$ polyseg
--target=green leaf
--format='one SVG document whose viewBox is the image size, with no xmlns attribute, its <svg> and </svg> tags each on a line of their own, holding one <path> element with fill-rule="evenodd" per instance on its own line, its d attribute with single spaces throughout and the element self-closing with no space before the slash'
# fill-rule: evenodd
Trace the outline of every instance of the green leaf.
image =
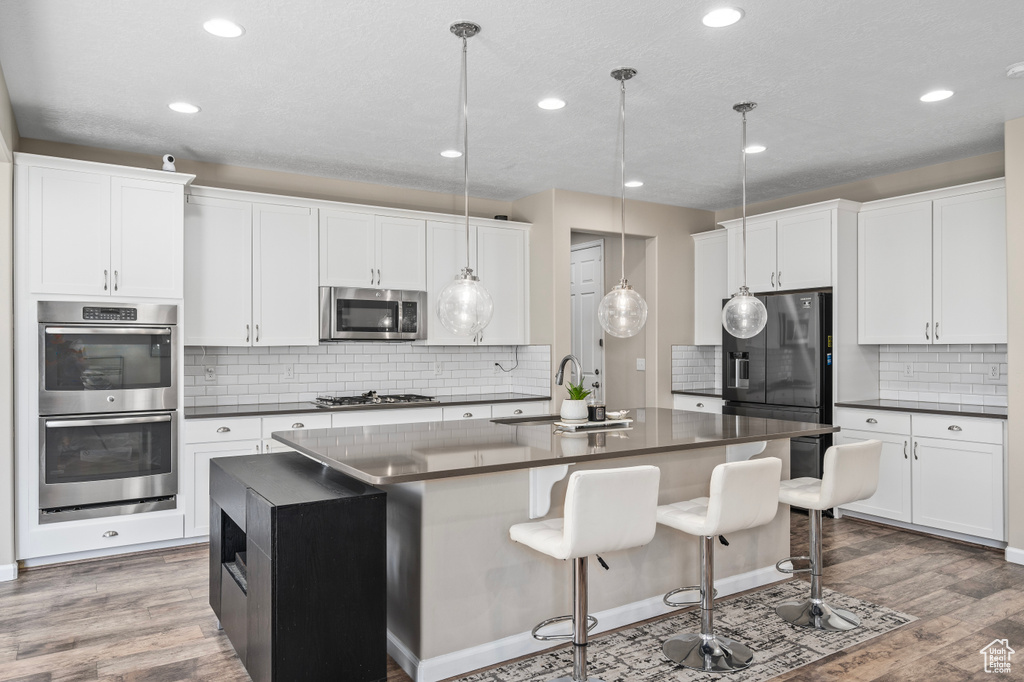
<svg viewBox="0 0 1024 682">
<path fill-rule="evenodd" d="M 570 382 L 567 388 L 570 400 L 583 400 L 592 392 L 584 389 L 582 383 L 574 385 Z"/>
</svg>

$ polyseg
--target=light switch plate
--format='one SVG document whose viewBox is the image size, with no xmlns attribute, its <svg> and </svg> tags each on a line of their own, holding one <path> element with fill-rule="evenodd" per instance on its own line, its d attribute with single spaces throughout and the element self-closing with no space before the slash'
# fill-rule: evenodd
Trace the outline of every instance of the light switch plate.
<svg viewBox="0 0 1024 682">
<path fill-rule="evenodd" d="M 637 371 L 645 371 L 646 367 L 646 363 L 645 358 L 636 358 L 636 367 Z"/>
</svg>

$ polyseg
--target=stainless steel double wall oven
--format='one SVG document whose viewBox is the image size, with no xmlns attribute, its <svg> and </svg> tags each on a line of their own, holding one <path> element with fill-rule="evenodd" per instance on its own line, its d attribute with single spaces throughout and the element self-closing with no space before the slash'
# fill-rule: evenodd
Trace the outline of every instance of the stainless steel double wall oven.
<svg viewBox="0 0 1024 682">
<path fill-rule="evenodd" d="M 173 305 L 58 302 L 38 302 L 39 408 L 39 493 L 40 523 L 174 508 L 177 489 L 177 426 L 178 364 L 177 307 Z"/>
</svg>

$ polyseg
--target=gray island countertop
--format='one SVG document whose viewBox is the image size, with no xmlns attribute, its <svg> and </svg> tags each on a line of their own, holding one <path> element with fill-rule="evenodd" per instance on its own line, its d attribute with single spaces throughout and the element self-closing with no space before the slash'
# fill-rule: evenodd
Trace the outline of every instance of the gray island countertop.
<svg viewBox="0 0 1024 682">
<path fill-rule="evenodd" d="M 518 424 L 501 424 L 488 419 L 274 432 L 273 438 L 307 456 L 365 483 L 376 485 L 429 480 L 538 467 L 791 438 L 837 432 L 840 428 L 830 425 L 713 414 L 658 408 L 632 409 L 628 428 L 572 433 L 559 432 L 551 423 L 535 423 L 540 418 L 524 419 Z"/>
</svg>

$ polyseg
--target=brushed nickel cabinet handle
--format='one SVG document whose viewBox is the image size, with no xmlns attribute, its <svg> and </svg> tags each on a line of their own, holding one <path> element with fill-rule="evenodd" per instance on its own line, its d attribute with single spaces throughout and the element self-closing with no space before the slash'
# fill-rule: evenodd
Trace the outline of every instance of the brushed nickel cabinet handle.
<svg viewBox="0 0 1024 682">
<path fill-rule="evenodd" d="M 962 428 L 957 425 L 952 425 L 948 427 L 949 432 L 950 431 L 957 432 L 961 432 Z"/>
<path fill-rule="evenodd" d="M 469 412 L 465 413 L 464 412 L 463 418 L 472 418 L 473 416 L 473 414 Z"/>
<path fill-rule="evenodd" d="M 255 342 L 259 344 L 260 338 L 260 333 L 259 328 L 260 330 L 259 324 L 255 324 Z"/>
<path fill-rule="evenodd" d="M 108 270 L 104 270 L 103 272 L 104 276 L 104 284 L 103 288 L 105 292 L 108 290 Z"/>
<path fill-rule="evenodd" d="M 217 429 L 217 433 L 227 433 L 231 431 L 231 429 L 230 428 L 226 426 L 222 426 Z"/>
<path fill-rule="evenodd" d="M 929 329 L 930 323 L 926 323 L 925 333 L 926 337 L 926 340 L 930 340 L 929 331 Z"/>
<path fill-rule="evenodd" d="M 696 407 L 701 408 L 703 408 L 705 403 L 699 402 L 697 404 L 696 402 Z"/>
<path fill-rule="evenodd" d="M 522 409 L 516 409 L 514 412 L 515 415 L 520 415 L 523 413 Z"/>
<path fill-rule="evenodd" d="M 775 286 L 775 275 L 774 271 L 771 275 L 771 284 L 774 289 Z"/>
<path fill-rule="evenodd" d="M 939 341 L 939 322 L 935 323 L 934 331 L 935 339 Z"/>
<path fill-rule="evenodd" d="M 296 429 L 298 429 L 305 428 L 304 424 L 300 422 L 293 423 L 291 428 Z"/>
<path fill-rule="evenodd" d="M 246 340 L 245 338 L 246 343 L 250 343 L 250 325 L 246 323 Z"/>
<path fill-rule="evenodd" d="M 381 282 L 381 273 L 380 269 L 377 269 L 377 285 L 379 286 Z"/>
<path fill-rule="evenodd" d="M 102 537 L 107 538 L 111 538 L 116 537 L 120 534 L 116 531 L 112 530 L 107 530 L 109 531 L 104 532 L 102 536 Z"/>
<path fill-rule="evenodd" d="M 119 271 L 115 270 L 114 271 L 114 291 L 118 291 L 119 287 Z"/>
<path fill-rule="evenodd" d="M 781 277 L 781 272 L 780 270 L 777 274 L 777 283 L 780 288 L 782 286 Z"/>
<path fill-rule="evenodd" d="M 904 440 L 904 446 L 903 450 L 905 459 L 909 459 L 907 450 L 908 446 L 908 442 Z"/>
<path fill-rule="evenodd" d="M 913 449 L 914 459 L 919 460 L 917 451 L 918 447 L 918 443 L 916 442 L 915 441 Z"/>
<path fill-rule="evenodd" d="M 374 270 L 371 266 L 370 270 L 371 274 L 370 282 L 369 282 L 372 286 L 374 283 Z"/>
<path fill-rule="evenodd" d="M 866 423 L 872 424 L 876 424 L 878 423 L 876 418 L 868 418 L 866 421 Z"/>
</svg>

